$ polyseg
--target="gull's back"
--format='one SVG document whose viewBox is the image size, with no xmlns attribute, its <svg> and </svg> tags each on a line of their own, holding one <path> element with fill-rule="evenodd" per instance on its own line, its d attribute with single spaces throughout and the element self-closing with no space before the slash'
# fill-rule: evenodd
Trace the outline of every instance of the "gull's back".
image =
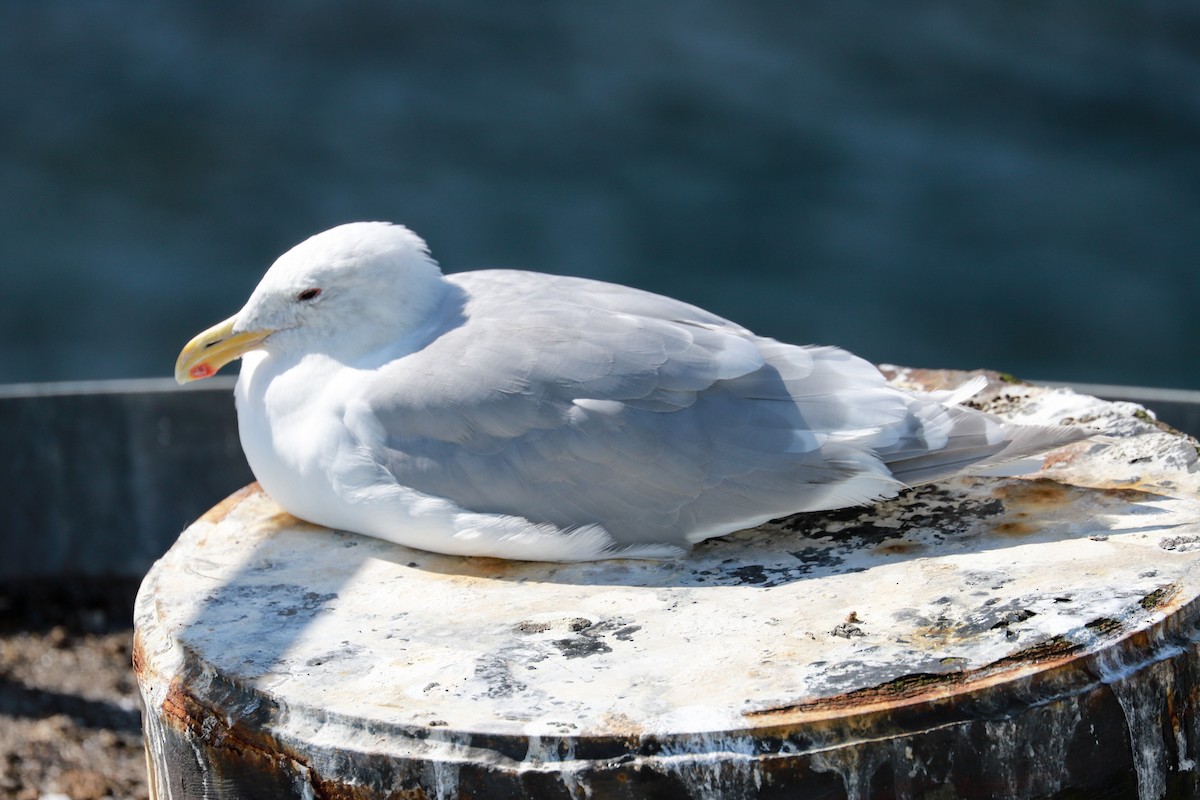
<svg viewBox="0 0 1200 800">
<path fill-rule="evenodd" d="M 362 399 L 380 431 L 378 459 L 398 483 L 478 512 L 520 516 L 567 530 L 597 523 L 621 546 L 657 543 L 682 546 L 792 513 L 857 505 L 896 494 L 904 486 L 936 479 L 975 466 L 1036 453 L 1082 437 L 1075 429 L 1015 426 L 928 395 L 897 390 L 869 363 L 837 348 L 792 346 L 757 336 L 731 322 L 680 301 L 621 286 L 582 279 L 500 270 L 449 275 L 457 308 L 441 312 L 447 322 L 423 348 L 383 368 Z"/>
</svg>

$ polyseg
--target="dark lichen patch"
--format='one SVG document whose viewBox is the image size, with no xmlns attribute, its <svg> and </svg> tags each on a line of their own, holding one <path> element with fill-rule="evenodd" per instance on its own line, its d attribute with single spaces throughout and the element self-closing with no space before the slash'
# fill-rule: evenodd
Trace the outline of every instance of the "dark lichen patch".
<svg viewBox="0 0 1200 800">
<path fill-rule="evenodd" d="M 828 536 L 828 528 L 835 527 L 839 523 L 861 523 L 865 518 L 878 516 L 872 509 L 880 507 L 882 503 L 869 508 L 857 507 L 848 507 L 817 512 L 805 512 L 774 520 L 773 523 L 791 532 L 816 538 Z"/>
<path fill-rule="evenodd" d="M 1091 621 L 1085 624 L 1084 628 L 1098 636 L 1110 636 L 1121 631 L 1123 627 L 1121 621 L 1106 617 L 1102 617 Z"/>
<path fill-rule="evenodd" d="M 500 654 L 480 657 L 476 662 L 473 675 L 484 683 L 486 696 L 490 698 L 500 698 L 509 697 L 525 690 L 528 685 L 513 676 L 507 659 Z"/>
<path fill-rule="evenodd" d="M 1146 409 L 1142 408 L 1138 408 L 1131 416 L 1162 431 L 1173 435 L 1182 436 L 1181 432 L 1170 425 L 1158 419 Z"/>
<path fill-rule="evenodd" d="M 355 659 L 361 657 L 365 652 L 363 647 L 343 641 L 340 647 L 312 657 L 304 661 L 306 667 L 320 667 L 327 663 L 343 661 L 349 659 Z"/>
<path fill-rule="evenodd" d="M 601 639 L 583 636 L 556 640 L 553 643 L 565 658 L 569 659 L 582 658 L 611 652 L 612 648 Z"/>
<path fill-rule="evenodd" d="M 641 625 L 631 624 L 629 620 L 619 618 L 593 621 L 580 617 L 567 620 L 563 623 L 556 623 L 548 625 L 541 630 L 564 629 L 571 635 L 552 640 L 550 644 L 564 657 L 570 659 L 587 657 L 612 652 L 612 646 L 604 640 L 610 635 L 618 641 L 629 642 L 633 640 L 633 635 L 641 629 Z"/>
<path fill-rule="evenodd" d="M 803 579 L 820 570 L 828 574 L 853 571 L 848 569 L 842 570 L 834 569 L 845 561 L 841 556 L 831 556 L 827 548 L 815 548 L 810 552 L 801 551 L 790 553 L 801 563 L 747 564 L 729 560 L 711 569 L 702 570 L 695 573 L 695 583 L 709 586 L 755 586 L 761 588 L 771 588 L 788 584 Z"/>
<path fill-rule="evenodd" d="M 964 583 L 968 586 L 978 586 L 985 585 L 996 591 L 1014 580 L 1012 577 L 999 572 L 992 572 L 980 570 L 970 570 L 964 572 L 962 578 Z"/>
<path fill-rule="evenodd" d="M 760 565 L 749 565 L 729 570 L 725 573 L 727 577 L 733 578 L 739 583 L 749 585 L 761 585 L 768 581 L 767 567 Z"/>
<path fill-rule="evenodd" d="M 603 635 L 611 632 L 617 628 L 626 624 L 622 619 L 608 619 L 597 621 L 593 621 L 586 618 L 576 617 L 568 621 L 567 627 L 570 632 L 594 637 Z"/>
<path fill-rule="evenodd" d="M 232 584 L 223 586 L 205 597 L 201 604 L 210 609 L 255 609 L 260 613 L 264 610 L 283 617 L 311 618 L 339 596 L 335 593 L 317 593 L 294 584 L 280 583 L 271 585 L 255 584 Z"/>
<path fill-rule="evenodd" d="M 905 699 L 922 694 L 928 691 L 961 682 L 961 672 L 949 673 L 914 673 L 898 677 L 876 685 L 786 708 L 773 710 L 774 714 L 783 711 L 837 710 Z M 772 712 L 763 711 L 750 713 L 746 716 L 762 716 Z"/>
<path fill-rule="evenodd" d="M 908 489 L 896 497 L 868 507 L 853 507 L 826 512 L 799 514 L 780 521 L 779 525 L 786 531 L 834 546 L 842 552 L 835 557 L 854 551 L 868 551 L 881 546 L 900 551 L 936 544 L 969 531 L 981 521 L 1005 513 L 1004 504 L 998 499 L 989 497 L 982 500 L 961 484 L 974 485 L 969 478 L 950 484 L 931 484 Z M 919 541 L 912 537 L 919 534 Z"/>
<path fill-rule="evenodd" d="M 1179 590 L 1178 586 L 1174 584 L 1162 586 L 1146 595 L 1139 601 L 1139 605 L 1146 611 L 1154 611 L 1164 606 L 1168 605 L 1177 594 Z"/>
<path fill-rule="evenodd" d="M 961 639 L 965 635 L 960 622 L 945 615 L 941 615 L 931 618 L 918 615 L 914 619 L 913 634 L 920 640 L 926 640 L 926 647 L 930 641 L 934 642 L 940 645 L 952 640 Z"/>
<path fill-rule="evenodd" d="M 623 641 L 632 641 L 633 634 L 641 629 L 642 626 L 638 625 L 627 625 L 613 632 L 613 636 L 617 639 Z"/>
<path fill-rule="evenodd" d="M 282 609 L 277 612 L 280 616 L 291 616 L 301 613 L 312 614 L 319 610 L 337 597 L 337 593 L 328 593 L 324 594 L 308 591 L 303 594 L 298 604 Z"/>
<path fill-rule="evenodd" d="M 1015 667 L 1042 664 L 1071 656 L 1082 650 L 1083 646 L 1059 635 L 1043 641 L 993 662 L 980 670 L 983 674 L 1006 670 Z"/>
<path fill-rule="evenodd" d="M 997 598 L 989 598 L 973 611 L 962 616 L 944 612 L 931 617 L 907 608 L 902 615 L 895 615 L 898 621 L 912 620 L 914 633 L 927 649 L 931 643 L 938 646 L 953 642 L 960 642 L 982 636 L 989 637 L 997 630 L 1008 634 L 1038 613 L 1029 606 L 1036 605 L 1036 598 L 1017 598 L 1004 602 Z"/>
<path fill-rule="evenodd" d="M 807 568 L 835 568 L 843 564 L 845 559 L 829 548 L 815 548 L 804 551 L 793 551 L 789 554 Z"/>
<path fill-rule="evenodd" d="M 1006 415 L 1020 411 L 1026 407 L 1029 401 L 1029 397 L 1026 393 L 1010 391 L 1004 388 L 992 395 L 973 398 L 966 401 L 964 405 L 990 414 Z M 1014 381 L 1014 385 L 1029 385 L 1019 381 Z"/>
<path fill-rule="evenodd" d="M 892 613 L 892 618 L 897 622 L 904 622 L 912 620 L 921 620 L 925 619 L 921 613 L 916 609 L 912 607 L 904 607 L 898 609 Z"/>
<path fill-rule="evenodd" d="M 723 585 L 750 585 L 768 588 L 787 584 L 804 577 L 812 570 L 804 565 L 745 565 L 724 571 Z"/>
<path fill-rule="evenodd" d="M 1006 628 L 1036 616 L 1036 612 L 1028 609 L 1020 609 L 1005 613 L 1002 618 L 989 627 L 990 630 L 994 630 Z"/>
<path fill-rule="evenodd" d="M 948 675 L 939 673 L 916 673 L 900 677 L 876 687 L 876 690 L 884 694 L 901 695 L 909 694 L 914 690 L 921 690 L 947 682 Z"/>
</svg>

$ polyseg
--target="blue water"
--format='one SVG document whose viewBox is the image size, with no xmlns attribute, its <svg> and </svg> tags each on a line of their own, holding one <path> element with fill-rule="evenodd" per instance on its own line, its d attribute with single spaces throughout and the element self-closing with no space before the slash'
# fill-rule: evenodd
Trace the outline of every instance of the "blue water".
<svg viewBox="0 0 1200 800">
<path fill-rule="evenodd" d="M 1199 387 L 1200 209 L 1200 6 L 1194 2 L 945 4 L 642 2 L 570 3 L 468 1 L 171 3 L 43 1 L 0 3 L 0 382 L 169 375 L 177 350 L 193 333 L 235 311 L 276 254 L 313 232 L 356 218 L 402 221 L 424 235 L 447 272 L 486 266 L 522 267 L 625 282 L 688 299 L 781 340 L 842 344 L 873 360 L 934 367 L 989 367 L 1037 378 Z"/>
</svg>

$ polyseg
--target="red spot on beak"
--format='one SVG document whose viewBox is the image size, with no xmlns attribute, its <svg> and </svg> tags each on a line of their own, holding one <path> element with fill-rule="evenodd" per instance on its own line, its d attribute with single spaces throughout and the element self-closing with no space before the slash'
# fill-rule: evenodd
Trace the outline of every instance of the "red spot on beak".
<svg viewBox="0 0 1200 800">
<path fill-rule="evenodd" d="M 192 367 L 189 371 L 190 376 L 195 379 L 199 379 L 206 378 L 216 373 L 215 371 L 208 363 L 201 363 Z"/>
</svg>

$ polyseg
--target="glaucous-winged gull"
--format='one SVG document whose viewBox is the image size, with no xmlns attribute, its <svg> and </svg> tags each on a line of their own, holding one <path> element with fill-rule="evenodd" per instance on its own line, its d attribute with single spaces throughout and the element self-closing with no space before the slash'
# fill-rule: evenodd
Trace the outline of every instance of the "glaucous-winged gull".
<svg viewBox="0 0 1200 800">
<path fill-rule="evenodd" d="M 621 285 L 506 269 L 443 275 L 421 239 L 402 225 L 353 222 L 316 235 L 279 257 L 237 314 L 195 337 L 181 352 L 175 371 L 180 383 L 210 376 L 235 357 L 244 361 L 235 391 L 241 439 L 250 466 L 265 491 L 287 511 L 305 520 L 442 553 L 534 560 L 677 556 L 697 542 L 797 512 L 827 510 L 884 499 L 911 485 L 1047 450 L 1086 436 L 1079 428 L 1015 426 L 958 404 L 980 388 L 976 382 L 956 392 L 915 393 L 890 386 L 873 365 L 839 348 L 781 344 L 686 303 Z"/>
</svg>

